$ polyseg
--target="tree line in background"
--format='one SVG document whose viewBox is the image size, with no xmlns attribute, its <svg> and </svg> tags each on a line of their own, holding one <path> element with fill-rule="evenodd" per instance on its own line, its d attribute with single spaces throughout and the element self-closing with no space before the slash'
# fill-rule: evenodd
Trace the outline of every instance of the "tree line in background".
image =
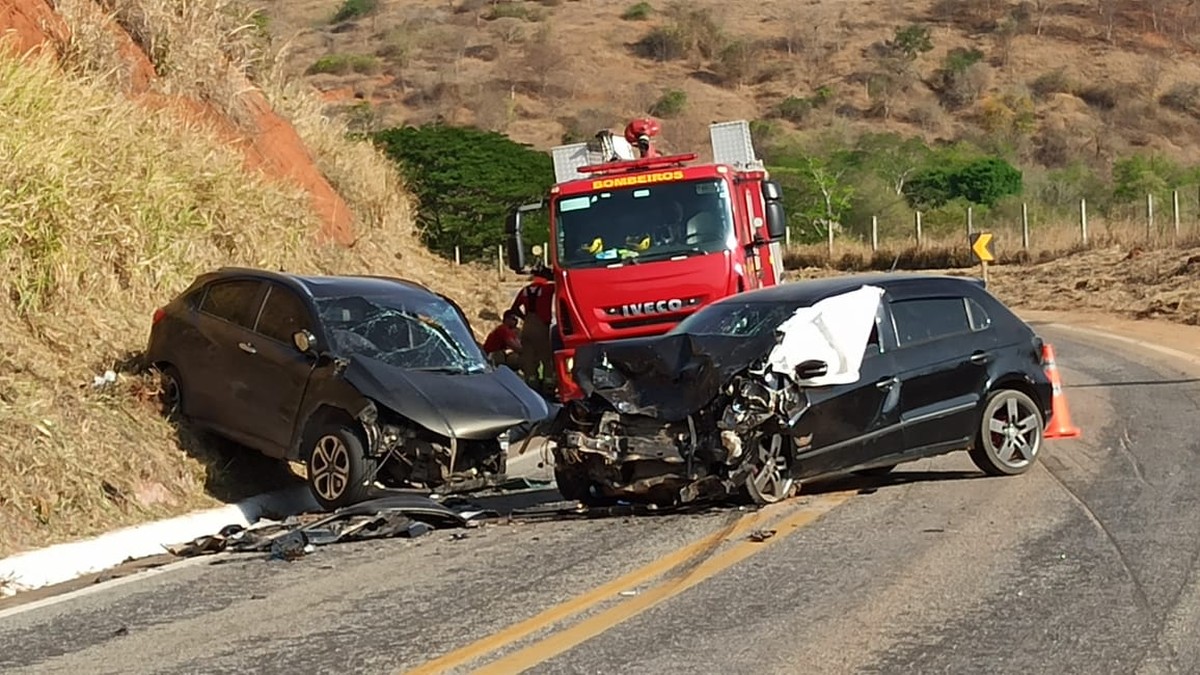
<svg viewBox="0 0 1200 675">
<path fill-rule="evenodd" d="M 869 241 L 872 218 L 877 219 L 880 240 L 910 236 L 914 211 L 922 212 L 923 231 L 931 237 L 962 232 L 969 208 L 977 229 L 1020 225 L 1023 207 L 1038 212 L 1037 227 L 1076 222 L 1080 199 L 1086 199 L 1090 214 L 1111 220 L 1132 219 L 1144 210 L 1148 194 L 1159 204 L 1171 204 L 1172 191 L 1200 183 L 1200 166 L 1183 166 L 1157 155 L 1135 155 L 1115 160 L 1110 175 L 1102 175 L 1082 162 L 1055 169 L 1020 168 L 1002 153 L 965 140 L 929 145 L 919 138 L 874 132 L 853 138 L 828 130 L 816 133 L 777 133 L 764 122 L 752 124 L 758 149 L 773 177 L 782 182 L 793 244 L 824 242 L 832 228 L 837 238 Z M 382 130 L 369 136 L 399 167 L 418 202 L 418 223 L 427 247 L 450 259 L 460 254 L 463 261 L 493 261 L 504 238 L 504 220 L 513 206 L 542 200 L 555 180 L 550 154 L 516 142 L 499 133 L 468 127 L 431 124 Z M 547 241 L 547 224 L 544 218 L 527 223 L 527 244 Z"/>
</svg>

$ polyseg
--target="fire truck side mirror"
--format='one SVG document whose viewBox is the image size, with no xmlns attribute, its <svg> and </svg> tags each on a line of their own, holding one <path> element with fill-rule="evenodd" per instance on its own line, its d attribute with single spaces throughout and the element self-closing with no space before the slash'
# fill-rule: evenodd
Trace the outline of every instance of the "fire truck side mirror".
<svg viewBox="0 0 1200 675">
<path fill-rule="evenodd" d="M 775 241 L 785 238 L 787 226 L 786 215 L 782 201 L 782 191 L 779 183 L 772 181 L 765 181 L 762 188 L 768 236 L 771 241 Z"/>
<path fill-rule="evenodd" d="M 509 213 L 506 222 L 506 254 L 508 267 L 519 274 L 525 270 L 525 258 L 520 229 L 520 221 L 521 213 L 519 209 L 515 209 Z"/>
</svg>

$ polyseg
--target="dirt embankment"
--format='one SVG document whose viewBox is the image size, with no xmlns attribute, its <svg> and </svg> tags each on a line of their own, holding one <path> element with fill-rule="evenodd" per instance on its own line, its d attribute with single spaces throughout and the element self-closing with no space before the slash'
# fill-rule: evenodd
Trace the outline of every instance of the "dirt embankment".
<svg viewBox="0 0 1200 675">
<path fill-rule="evenodd" d="M 153 310 L 201 272 L 222 265 L 241 265 L 308 273 L 399 274 L 446 293 L 460 302 L 480 331 L 491 327 L 477 318 L 505 299 L 491 271 L 441 261 L 419 245 L 402 176 L 369 144 L 347 138 L 344 126 L 323 116 L 312 92 L 272 69 L 273 47 L 242 31 L 244 7 L 227 0 L 0 0 L 0 37 L 9 48 L 0 58 L 0 253 L 0 480 L 0 556 L 237 499 L 295 478 L 285 468 L 167 423 L 154 407 L 154 383 L 137 368 Z M 118 381 L 93 387 L 93 378 L 112 368 Z"/>
<path fill-rule="evenodd" d="M 153 63 L 132 37 L 117 24 L 109 22 L 110 27 L 128 71 L 128 95 L 150 106 L 168 106 L 184 118 L 201 120 L 209 124 L 228 141 L 241 149 L 249 166 L 275 178 L 292 181 L 308 193 L 314 210 L 324 222 L 321 234 L 345 245 L 353 242 L 353 214 L 342 197 L 337 193 L 317 168 L 312 156 L 292 125 L 275 112 L 261 92 L 245 77 L 235 84 L 242 88 L 248 124 L 238 125 L 225 114 L 209 103 L 181 96 L 167 96 L 153 93 L 151 88 L 157 77 Z M 70 29 L 47 0 L 6 0 L 0 11 L 0 33 L 11 34 L 15 41 L 12 47 L 22 54 L 58 48 L 71 40 Z"/>
</svg>

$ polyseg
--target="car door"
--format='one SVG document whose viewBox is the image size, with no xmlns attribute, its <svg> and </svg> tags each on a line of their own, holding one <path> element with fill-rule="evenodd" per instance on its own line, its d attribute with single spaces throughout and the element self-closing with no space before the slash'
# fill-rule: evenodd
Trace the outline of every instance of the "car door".
<svg viewBox="0 0 1200 675">
<path fill-rule="evenodd" d="M 990 352 L 987 337 L 973 331 L 966 298 L 960 295 L 943 295 L 894 298 L 889 302 L 899 347 L 895 353 L 900 382 L 900 415 L 905 449 L 910 452 L 939 451 L 959 446 L 974 435 L 975 414 L 987 381 Z"/>
<path fill-rule="evenodd" d="M 235 402 L 240 408 L 245 433 L 259 439 L 265 453 L 275 456 L 283 456 L 292 439 L 292 433 L 313 366 L 313 359 L 298 350 L 293 341 L 294 334 L 302 329 L 318 334 L 314 315 L 300 296 L 281 283 L 267 282 L 266 295 L 252 333 L 240 346 L 238 353 L 240 376 L 246 387 L 238 389 L 241 397 Z"/>
<path fill-rule="evenodd" d="M 894 344 L 888 324 L 886 310 L 881 303 L 872 334 L 865 351 L 858 381 L 852 384 L 808 389 L 810 406 L 802 418 L 795 434 L 797 441 L 797 477 L 802 478 L 850 469 L 878 458 L 896 454 L 901 451 L 902 443 L 899 421 L 898 389 L 892 351 Z"/>
<path fill-rule="evenodd" d="M 206 287 L 195 315 L 195 338 L 186 350 L 181 350 L 179 367 L 187 410 L 192 417 L 223 432 L 235 431 L 237 411 L 231 407 L 230 401 L 238 395 L 240 384 L 238 377 L 238 343 L 245 340 L 254 324 L 260 302 L 263 281 L 256 279 L 233 279 L 216 280 Z"/>
</svg>

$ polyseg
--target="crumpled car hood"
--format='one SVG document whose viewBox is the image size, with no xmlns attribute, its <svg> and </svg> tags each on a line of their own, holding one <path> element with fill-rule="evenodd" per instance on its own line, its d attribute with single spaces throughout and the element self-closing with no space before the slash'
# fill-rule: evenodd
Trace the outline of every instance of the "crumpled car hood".
<svg viewBox="0 0 1200 675">
<path fill-rule="evenodd" d="M 680 421 L 709 403 L 733 376 L 763 357 L 777 341 L 771 334 L 756 337 L 674 334 L 587 345 L 576 350 L 573 375 L 586 396 L 598 396 L 620 412 L 655 417 L 667 422 Z"/>
<path fill-rule="evenodd" d="M 550 409 L 546 401 L 508 368 L 500 368 L 487 373 L 463 374 L 428 372 L 401 369 L 368 357 L 354 356 L 344 372 L 344 379 L 365 396 L 435 433 L 463 439 L 490 439 L 517 425 L 530 426 L 546 420 L 550 415 Z"/>
</svg>

